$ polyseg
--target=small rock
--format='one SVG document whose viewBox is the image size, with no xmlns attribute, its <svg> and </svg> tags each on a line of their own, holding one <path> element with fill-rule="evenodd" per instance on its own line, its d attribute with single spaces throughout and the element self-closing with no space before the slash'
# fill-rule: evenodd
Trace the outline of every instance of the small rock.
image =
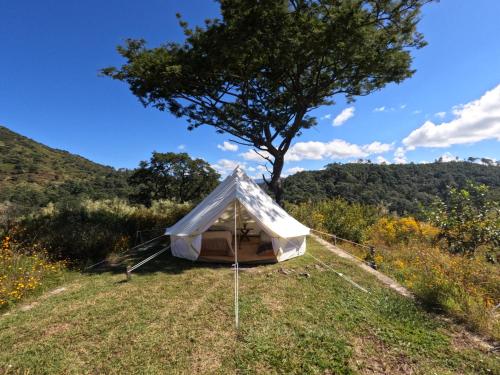
<svg viewBox="0 0 500 375">
<path fill-rule="evenodd" d="M 301 273 L 300 272 L 300 276 L 301 276 L 308 278 L 312 276 L 308 273 L 306 272 L 305 272 Z"/>
<path fill-rule="evenodd" d="M 22 311 L 26 311 L 30 310 L 38 304 L 37 302 L 33 302 L 33 303 L 26 305 L 21 306 L 20 309 Z"/>
<path fill-rule="evenodd" d="M 292 273 L 291 271 L 284 268 L 280 268 L 278 272 L 279 272 L 285 275 L 288 275 Z"/>
<path fill-rule="evenodd" d="M 55 289 L 49 292 L 48 293 L 48 294 L 53 295 L 59 294 L 60 293 L 66 290 L 66 288 L 65 287 L 61 287 L 56 289 Z"/>
</svg>

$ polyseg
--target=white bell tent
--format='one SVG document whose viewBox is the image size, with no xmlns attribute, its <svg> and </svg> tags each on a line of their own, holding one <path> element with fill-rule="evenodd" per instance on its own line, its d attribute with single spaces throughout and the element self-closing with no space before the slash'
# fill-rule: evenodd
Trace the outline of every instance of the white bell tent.
<svg viewBox="0 0 500 375">
<path fill-rule="evenodd" d="M 304 254 L 306 249 L 306 236 L 310 233 L 310 229 L 300 223 L 289 215 L 275 202 L 250 178 L 238 167 L 225 180 L 188 214 L 174 225 L 166 230 L 166 234 L 171 236 L 171 252 L 175 256 L 192 260 L 219 262 L 232 262 L 255 263 L 283 261 Z"/>
</svg>

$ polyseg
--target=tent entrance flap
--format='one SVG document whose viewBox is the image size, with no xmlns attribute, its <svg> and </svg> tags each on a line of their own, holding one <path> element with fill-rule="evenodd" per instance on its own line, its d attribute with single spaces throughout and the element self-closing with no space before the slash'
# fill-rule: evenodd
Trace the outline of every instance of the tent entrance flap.
<svg viewBox="0 0 500 375">
<path fill-rule="evenodd" d="M 234 261 L 236 242 L 238 247 L 238 261 L 241 263 L 277 262 L 276 252 L 274 251 L 272 237 L 256 222 L 239 201 L 236 200 L 231 203 L 202 235 L 202 242 L 199 260 L 203 261 L 222 262 L 229 263 Z"/>
</svg>

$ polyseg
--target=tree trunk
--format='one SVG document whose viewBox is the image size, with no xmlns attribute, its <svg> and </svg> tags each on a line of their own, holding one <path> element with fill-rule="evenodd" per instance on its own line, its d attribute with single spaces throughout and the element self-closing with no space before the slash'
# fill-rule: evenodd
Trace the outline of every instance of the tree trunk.
<svg viewBox="0 0 500 375">
<path fill-rule="evenodd" d="M 279 154 L 277 155 L 273 155 L 274 157 L 273 169 L 271 175 L 271 180 L 267 183 L 268 187 L 273 193 L 275 197 L 275 201 L 281 206 L 283 206 L 283 191 L 281 175 L 284 164 L 284 155 Z"/>
</svg>

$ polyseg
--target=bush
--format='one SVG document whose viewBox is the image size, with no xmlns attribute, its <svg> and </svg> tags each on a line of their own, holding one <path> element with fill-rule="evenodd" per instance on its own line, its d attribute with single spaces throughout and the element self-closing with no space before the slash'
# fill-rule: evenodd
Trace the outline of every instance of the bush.
<svg viewBox="0 0 500 375">
<path fill-rule="evenodd" d="M 47 252 L 37 246 L 23 247 L 14 241 L 9 235 L 2 239 L 0 250 L 0 309 L 4 308 L 19 300 L 32 291 L 41 287 L 42 283 L 48 278 L 54 277 L 61 273 L 66 267 L 65 261 L 50 262 Z"/>
<path fill-rule="evenodd" d="M 298 220 L 311 228 L 339 236 L 355 242 L 363 242 L 366 238 L 368 228 L 375 223 L 379 215 L 378 210 L 371 206 L 364 205 L 357 203 L 350 203 L 343 199 L 338 198 L 319 202 L 294 204 L 287 204 L 287 211 Z"/>
<path fill-rule="evenodd" d="M 51 204 L 40 210 L 37 214 L 24 218 L 20 223 L 23 239 L 37 241 L 47 248 L 51 257 L 58 259 L 70 259 L 78 264 L 87 261 L 101 260 L 111 253 L 120 252 L 134 245 L 135 238 L 137 231 L 151 228 L 164 228 L 173 224 L 188 212 L 191 208 L 189 204 L 179 204 L 167 201 L 154 202 L 150 209 L 143 206 L 133 206 L 122 200 L 109 200 L 93 201 L 89 200 L 58 206 Z M 160 229 L 157 234 L 162 233 Z"/>
<path fill-rule="evenodd" d="M 500 204 L 498 201 L 487 199 L 489 191 L 488 186 L 469 183 L 466 189 L 459 189 L 453 188 L 449 189 L 448 195 L 446 201 L 438 200 L 428 214 L 428 219 L 441 229 L 440 236 L 443 240 L 444 247 L 452 253 L 462 254 L 472 256 L 481 247 L 486 249 L 497 250 L 500 248 Z"/>
<path fill-rule="evenodd" d="M 412 241 L 417 241 L 427 243 L 429 244 L 434 242 L 439 233 L 440 230 L 428 223 L 418 221 L 412 217 L 405 217 L 401 218 L 395 217 L 382 217 L 373 225 L 369 228 L 369 236 L 371 244 L 382 244 L 388 246 L 390 246 L 401 243 L 408 244 Z"/>
<path fill-rule="evenodd" d="M 494 307 L 500 299 L 500 293 L 498 286 L 500 279 L 498 266 L 487 262 L 483 257 L 472 258 L 452 254 L 446 249 L 441 249 L 436 245 L 442 231 L 428 223 L 418 221 L 411 217 L 402 218 L 392 217 L 386 217 L 379 219 L 369 230 L 369 242 L 376 247 L 377 264 L 381 271 L 394 277 L 405 285 L 427 306 L 442 310 L 464 322 L 473 329 L 496 338 L 500 338 L 500 326 L 498 318 L 495 314 Z"/>
<path fill-rule="evenodd" d="M 500 280 L 498 266 L 486 262 L 482 257 L 470 258 L 451 254 L 447 251 L 434 246 L 414 242 L 409 245 L 403 244 L 396 245 L 387 250 L 379 249 L 379 266 L 382 271 L 395 277 L 410 289 L 425 305 L 442 310 L 464 322 L 471 328 L 496 339 L 500 339 L 500 322 L 494 311 L 495 304 L 500 300 L 500 291 L 498 287 Z"/>
</svg>

